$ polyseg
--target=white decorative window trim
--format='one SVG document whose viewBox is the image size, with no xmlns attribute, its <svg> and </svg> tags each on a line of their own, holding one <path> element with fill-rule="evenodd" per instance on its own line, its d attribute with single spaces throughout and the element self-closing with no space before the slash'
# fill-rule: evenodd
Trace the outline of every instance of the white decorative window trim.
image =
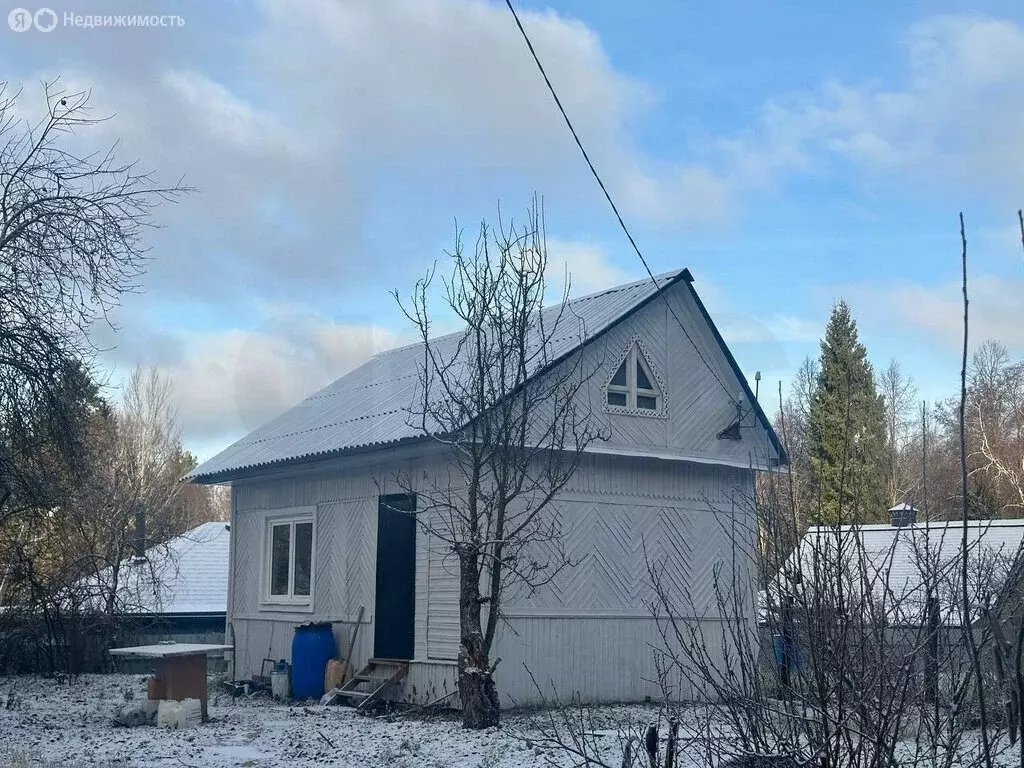
<svg viewBox="0 0 1024 768">
<path fill-rule="evenodd" d="M 660 372 L 653 362 L 653 358 L 645 342 L 638 335 L 634 335 L 622 349 L 604 383 L 602 389 L 603 411 L 610 414 L 665 419 L 668 415 L 668 389 Z M 643 356 L 645 365 L 660 391 L 659 404 L 658 409 L 648 409 L 633 407 L 612 405 L 608 403 L 608 393 L 611 382 L 622 363 L 630 354 L 635 346 Z"/>
<path fill-rule="evenodd" d="M 271 610 L 309 612 L 313 611 L 315 588 L 317 532 L 315 505 L 274 510 L 268 513 L 263 521 L 262 540 L 262 554 L 260 574 L 260 605 L 262 609 Z M 271 594 L 273 530 L 275 526 L 289 526 L 289 562 L 288 595 Z M 310 560 L 309 569 L 309 595 L 298 595 L 294 594 L 295 566 L 296 524 L 311 524 Z"/>
</svg>

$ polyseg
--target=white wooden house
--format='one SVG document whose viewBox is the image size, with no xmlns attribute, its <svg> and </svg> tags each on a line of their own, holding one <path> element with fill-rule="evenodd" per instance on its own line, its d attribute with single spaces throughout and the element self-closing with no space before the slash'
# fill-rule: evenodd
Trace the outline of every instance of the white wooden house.
<svg viewBox="0 0 1024 768">
<path fill-rule="evenodd" d="M 589 396 L 612 438 L 593 445 L 558 502 L 568 554 L 575 564 L 537 594 L 509 596 L 493 655 L 503 658 L 495 676 L 505 704 L 537 701 L 526 667 L 543 686 L 594 701 L 629 701 L 657 695 L 651 647 L 659 644 L 657 626 L 644 602 L 652 596 L 644 557 L 664 563 L 672 588 L 691 597 L 679 611 L 689 621 L 701 622 L 710 643 L 721 630 L 713 599 L 712 569 L 733 557 L 726 530 L 734 524 L 752 530 L 754 472 L 781 466 L 786 460 L 779 441 L 693 288 L 688 269 L 623 286 L 571 301 L 571 311 L 584 325 L 586 338 L 556 339 L 552 360 L 578 350 L 603 371 L 590 379 Z M 333 621 L 339 648 L 345 648 L 360 606 L 365 610 L 352 660 L 358 664 L 374 656 L 409 660 L 408 676 L 398 696 L 416 700 L 453 690 L 459 638 L 457 569 L 453 554 L 407 517 L 381 508 L 380 495 L 402 492 L 388 485 L 397 470 L 416 478 L 446 477 L 446 453 L 410 425 L 407 410 L 416 392 L 422 347 L 415 345 L 383 352 L 196 468 L 193 481 L 232 485 L 229 639 L 236 643 L 235 675 L 257 674 L 263 657 L 288 657 L 294 626 L 312 620 Z"/>
</svg>

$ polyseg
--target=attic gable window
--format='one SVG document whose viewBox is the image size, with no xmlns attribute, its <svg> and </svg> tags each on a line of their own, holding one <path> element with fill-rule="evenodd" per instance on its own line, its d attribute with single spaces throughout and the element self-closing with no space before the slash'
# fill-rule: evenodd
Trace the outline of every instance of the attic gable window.
<svg viewBox="0 0 1024 768">
<path fill-rule="evenodd" d="M 622 409 L 638 413 L 648 412 L 653 413 L 661 412 L 665 404 L 662 389 L 652 371 L 638 343 L 634 343 L 606 387 L 606 404 L 613 409 Z"/>
</svg>

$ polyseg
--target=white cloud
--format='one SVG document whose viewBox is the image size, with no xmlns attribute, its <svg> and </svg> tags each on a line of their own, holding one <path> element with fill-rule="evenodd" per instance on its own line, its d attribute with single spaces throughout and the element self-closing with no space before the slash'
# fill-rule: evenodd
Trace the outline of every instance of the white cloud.
<svg viewBox="0 0 1024 768">
<path fill-rule="evenodd" d="M 372 3 L 266 0 L 257 4 L 250 26 L 239 27 L 230 45 L 212 46 L 193 21 L 167 38 L 132 36 L 114 57 L 109 29 L 63 40 L 61 76 L 67 81 L 93 89 L 96 113 L 116 118 L 83 135 L 104 143 L 118 138 L 121 156 L 159 171 L 163 182 L 183 177 L 199 194 L 158 214 L 166 228 L 155 235 L 150 286 L 186 293 L 290 291 L 291 299 L 330 272 L 350 286 L 385 271 L 401 276 L 412 261 L 417 270 L 435 254 L 407 248 L 390 252 L 386 261 L 369 252 L 374 215 L 389 207 L 397 189 L 415 198 L 451 201 L 441 222 L 413 206 L 400 213 L 404 230 L 432 244 L 450 215 L 491 209 L 496 198 L 537 188 L 566 210 L 600 203 L 593 182 L 506 8 L 481 0 L 376 0 Z M 586 145 L 627 216 L 684 225 L 724 219 L 729 197 L 721 179 L 708 166 L 661 164 L 638 149 L 629 127 L 655 102 L 648 86 L 614 68 L 597 34 L 581 21 L 550 11 L 523 11 L 522 19 Z M 17 72 L 14 60 L 9 68 L 26 87 L 26 101 L 58 70 Z M 100 0 L 117 10 L 117 0 Z M 244 290 L 235 276 L 245 274 Z"/>
<path fill-rule="evenodd" d="M 190 440 L 239 437 L 294 405 L 313 392 L 348 372 L 377 352 L 395 345 L 397 338 L 390 332 L 375 326 L 341 324 L 310 316 L 275 317 L 256 330 L 233 329 L 183 335 L 182 340 L 189 352 L 175 364 L 162 366 L 172 379 L 175 397 L 183 430 Z"/>
<path fill-rule="evenodd" d="M 820 339 L 823 329 L 820 324 L 797 316 L 781 314 L 762 319 L 752 316 L 725 312 L 716 322 L 723 337 L 728 343 L 769 343 L 812 342 Z"/>
<path fill-rule="evenodd" d="M 486 173 L 514 170 L 550 192 L 591 192 L 593 182 L 506 8 L 480 0 L 378 0 L 373 3 L 340 3 L 318 0 L 301 3 L 265 0 L 266 23 L 254 40 L 255 57 L 269 79 L 280 87 L 305 124 L 321 140 L 336 142 L 343 152 L 390 163 L 397 161 L 441 175 L 444 185 L 459 171 L 449 156 Z M 722 219 L 726 203 L 723 183 L 709 167 L 655 164 L 634 145 L 627 126 L 651 105 L 654 97 L 644 83 L 615 71 L 596 33 L 580 21 L 550 11 L 522 11 L 521 19 L 570 117 L 613 193 L 631 215 L 667 222 L 698 223 Z"/>
<path fill-rule="evenodd" d="M 734 188 L 767 184 L 781 173 L 820 170 L 832 159 L 850 162 L 860 173 L 872 175 L 900 172 L 902 178 L 935 180 L 949 187 L 963 184 L 1000 196 L 1024 194 L 1024 29 L 1014 23 L 975 16 L 933 17 L 910 27 L 905 42 L 907 69 L 903 87 L 827 82 L 818 91 L 772 100 L 763 107 L 759 122 L 746 133 L 716 143 L 731 170 L 724 175 Z"/>
<path fill-rule="evenodd" d="M 277 115 L 257 108 L 234 94 L 227 88 L 200 72 L 172 69 L 164 75 L 162 85 L 183 113 L 191 118 L 194 135 L 204 136 L 218 143 L 252 154 L 295 155 L 306 154 L 312 148 L 294 137 L 284 126 Z"/>
<path fill-rule="evenodd" d="M 549 264 L 547 274 L 552 289 L 551 296 L 561 293 L 564 289 L 566 275 L 568 275 L 573 297 L 585 295 L 638 279 L 637 273 L 632 273 L 610 262 L 606 253 L 601 247 L 590 243 L 567 241 L 548 238 L 547 243 Z"/>
<path fill-rule="evenodd" d="M 960 281 L 951 280 L 930 285 L 908 282 L 884 286 L 869 284 L 846 286 L 838 292 L 849 298 L 856 309 L 859 324 L 878 337 L 887 337 L 908 355 L 918 352 L 920 346 L 913 336 L 924 337 L 945 354 L 959 352 L 962 344 L 963 312 Z M 987 339 L 993 339 L 1005 344 L 1014 354 L 1024 354 L 1024 281 L 991 274 L 970 276 L 968 286 L 970 303 L 969 336 L 972 346 Z"/>
<path fill-rule="evenodd" d="M 982 275 L 970 279 L 968 285 L 970 316 L 970 337 L 977 341 L 992 338 L 1013 349 L 1024 351 L 1024 281 L 1008 279 L 991 275 Z M 909 323 L 925 331 L 949 349 L 958 349 L 962 341 L 963 310 L 959 284 L 951 282 L 938 286 L 906 285 L 888 291 L 889 309 Z"/>
</svg>

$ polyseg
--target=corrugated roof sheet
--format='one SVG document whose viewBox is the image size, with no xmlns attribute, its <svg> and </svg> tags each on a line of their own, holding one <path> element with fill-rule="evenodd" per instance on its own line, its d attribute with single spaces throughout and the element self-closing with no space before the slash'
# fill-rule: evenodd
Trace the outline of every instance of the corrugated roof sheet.
<svg viewBox="0 0 1024 768">
<path fill-rule="evenodd" d="M 414 344 L 377 354 L 365 363 L 238 441 L 196 468 L 187 478 L 201 482 L 214 482 L 241 471 L 282 462 L 305 459 L 344 451 L 385 445 L 421 436 L 421 431 L 411 424 L 408 409 L 415 402 L 419 383 L 418 372 L 423 356 L 423 344 Z M 681 278 L 691 279 L 687 270 L 676 270 L 656 277 L 657 287 L 649 278 L 573 300 L 569 304 L 570 315 L 564 316 L 558 327 L 565 330 L 550 342 L 546 355 L 553 360 L 570 353 L 580 346 L 580 336 L 590 340 L 656 295 L 657 291 Z M 435 340 L 440 349 L 454 349 L 460 335 L 456 333 Z M 560 307 L 543 310 L 549 329 Z"/>
<path fill-rule="evenodd" d="M 779 588 L 799 570 L 805 587 L 812 590 L 816 572 L 835 573 L 830 568 L 842 557 L 848 573 L 856 574 L 855 582 L 860 582 L 863 573 L 871 587 L 876 605 L 889 605 L 909 623 L 923 616 L 927 574 L 935 584 L 942 619 L 945 623 L 958 624 L 960 619 L 962 521 L 914 523 L 900 528 L 885 524 L 810 527 L 774 582 Z M 1024 520 L 983 520 L 968 522 L 968 592 L 980 602 L 986 583 L 998 585 L 1006 576 L 1024 540 Z"/>
</svg>

